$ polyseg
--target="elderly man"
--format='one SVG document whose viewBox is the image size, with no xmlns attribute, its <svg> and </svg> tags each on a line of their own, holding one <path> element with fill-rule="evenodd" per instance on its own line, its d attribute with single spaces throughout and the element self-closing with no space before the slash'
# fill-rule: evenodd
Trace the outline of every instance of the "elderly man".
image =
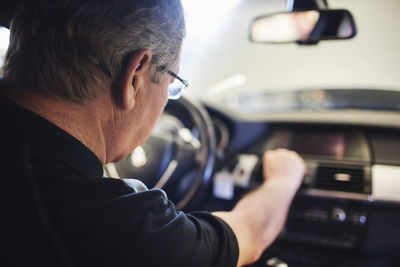
<svg viewBox="0 0 400 267">
<path fill-rule="evenodd" d="M 179 53 L 185 30 L 182 7 L 179 0 L 39 0 L 25 2 L 12 21 L 10 46 L 6 57 L 1 92 L 1 123 L 3 132 L 1 193 L 2 199 L 2 240 L 6 247 L 0 260 L 2 266 L 240 266 L 255 261 L 281 230 L 291 201 L 301 181 L 305 169 L 303 161 L 296 153 L 285 150 L 270 151 L 263 156 L 265 181 L 260 188 L 243 198 L 231 212 L 199 213 L 188 214 L 177 212 L 163 191 L 156 189 L 140 191 L 118 179 L 102 178 L 102 165 L 122 159 L 146 140 L 163 110 L 169 95 L 177 92 L 168 91 L 168 86 L 174 79 L 178 70 Z"/>
</svg>

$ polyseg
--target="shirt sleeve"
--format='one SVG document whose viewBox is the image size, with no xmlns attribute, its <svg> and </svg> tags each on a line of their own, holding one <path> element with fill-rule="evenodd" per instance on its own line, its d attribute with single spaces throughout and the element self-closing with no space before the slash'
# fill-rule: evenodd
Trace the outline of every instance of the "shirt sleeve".
<svg viewBox="0 0 400 267">
<path fill-rule="evenodd" d="M 202 266 L 232 266 L 236 267 L 238 259 L 239 254 L 239 250 L 237 240 L 235 235 L 229 225 L 221 219 L 207 212 L 196 212 L 189 215 L 193 221 L 198 220 L 203 227 L 203 229 L 207 229 L 208 233 L 213 236 L 212 241 L 208 244 L 203 244 L 212 251 L 203 250 L 206 254 L 199 255 L 206 260 Z M 208 259 L 206 258 L 211 257 Z"/>
<path fill-rule="evenodd" d="M 82 212 L 80 220 L 76 218 L 68 225 L 83 235 L 79 237 L 80 243 L 73 242 L 73 234 L 66 236 L 71 246 L 73 258 L 79 262 L 78 266 L 129 266 L 143 266 L 206 267 L 211 266 L 220 267 L 236 267 L 239 251 L 236 237 L 228 225 L 222 220 L 206 212 L 199 212 L 188 214 L 176 211 L 173 203 L 169 201 L 162 190 L 154 189 L 142 192 L 123 195 L 111 201 Z"/>
<path fill-rule="evenodd" d="M 140 242 L 142 246 L 140 250 L 144 266 L 180 266 L 203 267 L 214 266 L 235 267 L 238 259 L 238 247 L 235 235 L 228 225 L 220 219 L 206 212 L 198 212 L 190 214 L 186 214 L 182 212 L 176 212 L 175 207 L 159 190 L 155 190 L 150 194 L 155 194 L 157 200 L 153 204 L 153 208 L 146 208 L 144 212 L 143 223 L 140 232 Z"/>
</svg>

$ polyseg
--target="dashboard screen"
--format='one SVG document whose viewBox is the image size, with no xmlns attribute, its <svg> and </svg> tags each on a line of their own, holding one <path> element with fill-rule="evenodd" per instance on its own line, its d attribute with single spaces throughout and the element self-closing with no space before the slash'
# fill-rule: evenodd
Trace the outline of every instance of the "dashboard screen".
<svg viewBox="0 0 400 267">
<path fill-rule="evenodd" d="M 302 154 L 327 156 L 332 157 L 338 159 L 342 159 L 345 157 L 346 143 L 346 137 L 344 134 L 324 133 L 294 133 L 291 137 L 290 148 Z"/>
</svg>

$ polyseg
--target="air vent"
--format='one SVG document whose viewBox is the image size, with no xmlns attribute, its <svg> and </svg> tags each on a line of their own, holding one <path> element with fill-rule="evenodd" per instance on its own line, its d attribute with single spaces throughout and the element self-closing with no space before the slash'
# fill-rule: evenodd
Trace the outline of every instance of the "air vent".
<svg viewBox="0 0 400 267">
<path fill-rule="evenodd" d="M 369 186 L 367 185 L 363 168 L 343 168 L 333 167 L 319 166 L 317 170 L 316 178 L 315 183 L 315 188 L 329 190 L 350 192 L 361 193 L 369 193 Z"/>
</svg>

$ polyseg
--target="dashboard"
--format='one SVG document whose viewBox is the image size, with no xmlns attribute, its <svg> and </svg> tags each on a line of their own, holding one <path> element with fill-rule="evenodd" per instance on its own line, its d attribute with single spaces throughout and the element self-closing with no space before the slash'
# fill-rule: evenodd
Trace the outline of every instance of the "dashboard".
<svg viewBox="0 0 400 267">
<path fill-rule="evenodd" d="M 307 173 L 290 209 L 285 227 L 273 245 L 267 249 L 260 260 L 251 266 L 398 266 L 400 259 L 397 252 L 400 248 L 400 130 L 396 127 L 332 123 L 303 123 L 254 120 L 241 120 L 211 108 L 207 108 L 216 128 L 218 148 L 223 155 L 217 165 L 213 181 L 211 196 L 202 208 L 209 210 L 230 210 L 242 196 L 260 185 L 262 178 L 261 156 L 266 149 L 285 148 L 297 151 L 305 160 L 307 165 Z"/>
</svg>

